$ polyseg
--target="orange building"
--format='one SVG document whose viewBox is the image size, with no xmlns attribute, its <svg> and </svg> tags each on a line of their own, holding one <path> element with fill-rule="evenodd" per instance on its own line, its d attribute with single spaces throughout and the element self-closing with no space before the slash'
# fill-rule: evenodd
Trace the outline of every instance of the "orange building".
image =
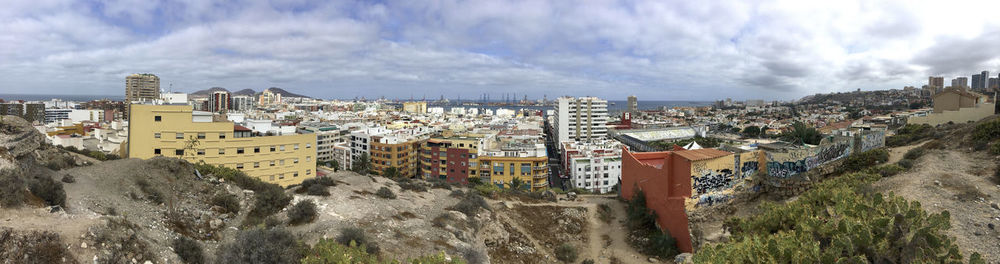
<svg viewBox="0 0 1000 264">
<path fill-rule="evenodd" d="M 677 149 L 673 151 L 633 153 L 625 149 L 622 155 L 621 194 L 624 199 L 631 199 L 637 188 L 643 191 L 646 197 L 647 207 L 656 213 L 659 227 L 668 230 L 671 235 L 676 238 L 678 249 L 683 252 L 693 252 L 693 248 L 688 219 L 686 212 L 702 206 L 710 206 L 727 201 L 732 193 L 733 186 L 744 184 L 749 176 L 759 170 L 758 165 L 763 155 L 756 151 L 736 154 L 716 149 L 703 149 L 691 150 Z"/>
<path fill-rule="evenodd" d="M 381 136 L 372 136 L 371 146 L 370 150 L 371 156 L 372 169 L 379 174 L 383 174 L 385 170 L 391 167 L 395 167 L 402 177 L 411 178 L 418 175 L 418 152 L 426 140 L 422 140 L 417 138 L 409 138 L 405 141 L 392 138 L 384 138 Z"/>
</svg>

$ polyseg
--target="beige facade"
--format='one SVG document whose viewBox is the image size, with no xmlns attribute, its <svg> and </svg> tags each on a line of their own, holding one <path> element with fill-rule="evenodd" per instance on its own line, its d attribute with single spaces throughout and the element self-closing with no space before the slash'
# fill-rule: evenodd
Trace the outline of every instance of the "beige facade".
<svg viewBox="0 0 1000 264">
<path fill-rule="evenodd" d="M 145 159 L 160 156 L 181 158 L 193 162 L 203 162 L 238 169 L 250 176 L 268 182 L 286 186 L 300 183 L 305 179 L 316 177 L 316 134 L 300 134 L 276 136 L 254 136 L 248 131 L 237 131 L 233 122 L 215 122 L 210 113 L 193 112 L 190 105 L 154 105 L 132 104 L 130 111 L 129 137 L 126 145 L 127 157 Z"/>
<path fill-rule="evenodd" d="M 983 95 L 953 88 L 948 88 L 941 92 L 934 95 L 933 98 L 933 113 L 941 113 L 945 111 L 957 111 L 961 108 L 967 108 L 974 107 L 980 103 L 985 102 L 985 98 Z"/>
<path fill-rule="evenodd" d="M 427 111 L 427 103 L 425 102 L 404 102 L 403 105 L 403 110 L 404 112 L 415 113 L 426 113 Z"/>
</svg>

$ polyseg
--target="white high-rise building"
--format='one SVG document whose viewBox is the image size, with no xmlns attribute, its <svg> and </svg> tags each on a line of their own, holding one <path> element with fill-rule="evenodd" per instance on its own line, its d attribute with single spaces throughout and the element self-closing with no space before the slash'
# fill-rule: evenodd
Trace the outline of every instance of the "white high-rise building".
<svg viewBox="0 0 1000 264">
<path fill-rule="evenodd" d="M 602 139 L 606 138 L 608 130 L 606 125 L 608 121 L 607 101 L 594 97 L 581 97 L 577 98 L 567 97 L 559 97 L 557 101 L 553 127 L 556 131 L 557 138 L 558 142 L 565 142 L 572 141 L 585 142 Z"/>
</svg>

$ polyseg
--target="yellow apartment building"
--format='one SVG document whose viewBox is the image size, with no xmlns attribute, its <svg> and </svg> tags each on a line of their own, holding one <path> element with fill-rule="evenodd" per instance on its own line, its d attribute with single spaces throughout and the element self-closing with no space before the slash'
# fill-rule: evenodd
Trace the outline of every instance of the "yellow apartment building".
<svg viewBox="0 0 1000 264">
<path fill-rule="evenodd" d="M 528 188 L 532 191 L 543 189 L 548 187 L 548 183 L 547 179 L 548 175 L 547 156 L 535 157 L 483 156 L 478 156 L 478 177 L 484 182 L 492 183 L 502 188 L 510 188 L 509 184 L 516 178 L 521 179 L 525 184 L 524 188 Z"/>
<path fill-rule="evenodd" d="M 124 153 L 127 157 L 145 159 L 160 156 L 181 158 L 193 162 L 203 161 L 209 164 L 220 165 L 241 170 L 250 176 L 258 178 L 266 182 L 287 186 L 301 183 L 304 179 L 316 177 L 316 134 L 303 134 L 272 136 L 254 136 L 250 130 L 236 125 L 228 121 L 216 121 L 211 113 L 193 111 L 190 105 L 156 105 L 130 104 L 129 134 Z"/>
<path fill-rule="evenodd" d="M 399 140 L 393 136 L 386 138 L 382 136 L 372 136 L 370 147 L 372 169 L 378 174 L 382 175 L 387 168 L 394 167 L 397 169 L 402 177 L 410 178 L 418 175 L 418 162 L 417 155 L 420 148 L 424 141 L 416 137 Z"/>
<path fill-rule="evenodd" d="M 403 105 L 403 110 L 404 112 L 415 113 L 426 113 L 427 111 L 427 103 L 425 102 L 404 102 Z"/>
</svg>

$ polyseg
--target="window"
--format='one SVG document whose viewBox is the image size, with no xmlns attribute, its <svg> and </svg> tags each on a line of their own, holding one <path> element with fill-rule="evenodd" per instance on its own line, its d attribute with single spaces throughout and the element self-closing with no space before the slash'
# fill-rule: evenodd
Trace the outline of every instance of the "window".
<svg viewBox="0 0 1000 264">
<path fill-rule="evenodd" d="M 271 147 L 270 145 L 270 152 L 274 152 L 276 151 L 276 147 L 272 145 Z"/>
<path fill-rule="evenodd" d="M 182 149 L 178 149 L 176 150 L 175 151 L 175 155 L 181 156 L 184 155 L 184 150 Z"/>
<path fill-rule="evenodd" d="M 154 116 L 154 120 L 155 122 L 159 122 L 162 121 L 162 117 L 160 116 Z"/>
<path fill-rule="evenodd" d="M 237 163 L 236 165 L 236 169 L 243 169 L 244 165 L 243 167 L 243 163 Z"/>
<path fill-rule="evenodd" d="M 237 154 L 244 154 L 245 150 L 244 152 L 244 148 L 237 148 Z"/>
<path fill-rule="evenodd" d="M 311 175 L 311 169 L 307 169 L 306 171 L 306 175 Z"/>
<path fill-rule="evenodd" d="M 307 156 L 306 159 L 307 163 L 309 161 L 311 161 L 311 156 Z"/>
<path fill-rule="evenodd" d="M 280 151 L 285 151 L 285 145 L 280 145 L 279 148 Z"/>
<path fill-rule="evenodd" d="M 298 164 L 299 163 L 299 159 L 295 158 L 297 159 L 293 159 L 293 164 Z"/>
<path fill-rule="evenodd" d="M 299 173 L 297 172 L 293 172 L 293 176 L 292 174 L 293 177 L 298 177 Z"/>
<path fill-rule="evenodd" d="M 259 162 L 254 162 L 253 168 L 259 168 L 260 164 Z"/>
<path fill-rule="evenodd" d="M 309 143 L 307 143 L 306 146 L 306 148 L 311 148 L 311 144 Z"/>
<path fill-rule="evenodd" d="M 182 133 L 176 133 L 175 136 L 176 139 L 184 139 L 184 134 Z"/>
<path fill-rule="evenodd" d="M 225 149 L 223 148 L 219 148 L 218 150 L 218 154 L 220 155 L 224 155 L 225 153 Z"/>
<path fill-rule="evenodd" d="M 197 136 L 198 139 L 204 139 L 206 138 L 206 134 L 204 133 L 198 133 Z"/>
<path fill-rule="evenodd" d="M 275 162 L 273 160 L 269 162 L 269 166 L 273 166 L 271 167 L 275 166 Z"/>
<path fill-rule="evenodd" d="M 270 175 L 269 178 L 270 181 L 274 181 L 275 180 L 275 176 L 274 175 Z"/>
<path fill-rule="evenodd" d="M 205 155 L 206 152 L 205 149 L 201 149 L 197 150 L 197 155 Z"/>
<path fill-rule="evenodd" d="M 297 150 L 299 149 L 299 144 L 294 144 L 294 148 L 292 149 Z"/>
<path fill-rule="evenodd" d="M 254 147 L 254 153 L 259 153 L 260 151 L 260 147 Z"/>
<path fill-rule="evenodd" d="M 158 139 L 161 138 L 161 134 L 159 133 L 154 133 L 154 138 Z"/>
<path fill-rule="evenodd" d="M 279 179 L 283 179 L 285 178 L 283 173 L 279 174 L 278 173 L 278 177 Z"/>
<path fill-rule="evenodd" d="M 154 154 L 156 155 L 160 155 L 161 153 L 161 149 L 154 149 Z"/>
<path fill-rule="evenodd" d="M 283 159 L 279 160 L 279 165 L 285 165 L 285 161 L 286 160 Z"/>
<path fill-rule="evenodd" d="M 226 138 L 226 134 L 224 133 L 219 133 L 219 139 L 224 139 Z"/>
</svg>

